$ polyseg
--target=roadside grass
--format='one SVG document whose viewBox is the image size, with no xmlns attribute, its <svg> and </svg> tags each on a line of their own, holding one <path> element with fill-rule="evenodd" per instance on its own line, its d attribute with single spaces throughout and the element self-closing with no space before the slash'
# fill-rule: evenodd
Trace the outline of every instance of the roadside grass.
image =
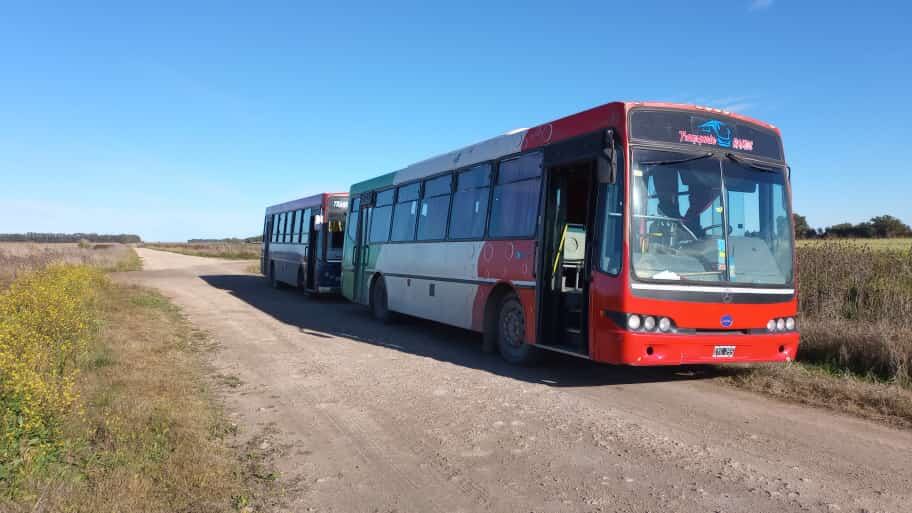
<svg viewBox="0 0 912 513">
<path fill-rule="evenodd" d="M 259 259 L 261 254 L 261 244 L 249 243 L 146 243 L 143 247 L 193 256 L 207 257 L 238 260 L 248 260 Z"/>
<path fill-rule="evenodd" d="M 866 417 L 884 420 L 912 427 L 912 248 L 896 249 L 886 244 L 872 245 L 865 241 L 828 241 L 798 246 L 799 327 L 801 334 L 801 343 L 795 363 L 786 366 L 764 365 L 724 372 L 726 381 L 741 387 L 760 391 L 784 399 L 833 408 Z"/>
<path fill-rule="evenodd" d="M 238 387 L 243 384 L 235 377 L 225 376 L 210 380 L 201 352 L 211 349 L 211 341 L 188 323 L 174 305 L 153 290 L 111 283 L 101 269 L 133 268 L 129 251 L 123 264 L 105 261 L 95 267 L 38 261 L 27 271 L 18 259 L 4 259 L 1 263 L 14 265 L 14 282 L 0 289 L 0 494 L 0 512 L 13 513 L 44 511 L 89 512 L 213 512 L 250 511 L 273 491 L 275 474 L 269 470 L 267 457 L 258 453 L 255 445 L 234 446 L 237 427 L 228 422 L 215 399 L 214 386 Z"/>
</svg>

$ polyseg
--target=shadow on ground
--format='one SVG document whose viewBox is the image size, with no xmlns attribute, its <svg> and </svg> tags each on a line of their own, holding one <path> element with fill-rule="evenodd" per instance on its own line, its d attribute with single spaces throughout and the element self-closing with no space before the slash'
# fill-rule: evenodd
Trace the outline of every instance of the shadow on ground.
<svg viewBox="0 0 912 513">
<path fill-rule="evenodd" d="M 522 367 L 508 364 L 496 354 L 486 354 L 481 351 L 480 334 L 412 317 L 401 317 L 388 326 L 373 320 L 366 308 L 337 297 L 331 298 L 311 297 L 293 289 L 274 290 L 262 277 L 254 275 L 202 275 L 201 279 L 216 288 L 227 291 L 247 303 L 286 324 L 297 326 L 302 333 L 331 340 L 335 337 L 341 337 L 476 369 L 528 382 L 542 383 L 560 387 L 579 387 L 706 379 L 722 375 L 721 371 L 713 367 L 666 367 L 644 368 L 612 366 L 554 353 L 537 367 Z"/>
</svg>

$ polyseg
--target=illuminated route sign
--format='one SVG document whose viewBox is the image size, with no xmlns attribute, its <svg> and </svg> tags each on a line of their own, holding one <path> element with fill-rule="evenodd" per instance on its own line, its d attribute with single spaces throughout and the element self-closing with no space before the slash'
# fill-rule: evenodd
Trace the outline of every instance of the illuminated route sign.
<svg viewBox="0 0 912 513">
<path fill-rule="evenodd" d="M 697 113 L 684 111 L 668 110 L 637 109 L 632 111 L 630 119 L 631 139 L 639 139 L 719 148 L 783 161 L 781 145 L 778 135 L 772 130 L 733 119 L 723 115 L 710 115 L 710 113 Z"/>
</svg>

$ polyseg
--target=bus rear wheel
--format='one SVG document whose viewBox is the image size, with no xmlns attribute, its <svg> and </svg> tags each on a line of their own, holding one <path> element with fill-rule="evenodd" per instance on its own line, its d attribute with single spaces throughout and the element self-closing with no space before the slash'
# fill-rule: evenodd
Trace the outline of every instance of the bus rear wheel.
<svg viewBox="0 0 912 513">
<path fill-rule="evenodd" d="M 531 365 L 537 363 L 540 358 L 540 352 L 534 347 L 526 343 L 525 338 L 526 331 L 525 322 L 525 313 L 522 305 L 518 297 L 511 293 L 502 300 L 498 315 L 497 330 L 497 346 L 503 358 L 510 363 L 521 365 Z"/>
<path fill-rule="evenodd" d="M 371 290 L 371 299 L 370 303 L 372 316 L 377 320 L 385 324 L 391 322 L 392 318 L 392 313 L 389 309 L 388 304 L 388 297 L 383 277 L 379 277 L 375 282 Z"/>
<path fill-rule="evenodd" d="M 279 289 L 283 288 L 283 284 L 278 279 L 276 275 L 275 268 L 275 263 L 271 261 L 269 269 L 269 276 L 268 276 L 271 287 L 275 289 Z"/>
</svg>

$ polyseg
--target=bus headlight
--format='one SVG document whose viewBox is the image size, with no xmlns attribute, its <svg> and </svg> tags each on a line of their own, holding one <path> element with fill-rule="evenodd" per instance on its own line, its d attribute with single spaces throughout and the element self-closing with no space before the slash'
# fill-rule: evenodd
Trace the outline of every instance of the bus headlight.
<svg viewBox="0 0 912 513">
<path fill-rule="evenodd" d="M 777 331 L 784 331 L 786 326 L 786 322 L 783 318 L 779 318 L 776 322 L 776 327 Z"/>
<path fill-rule="evenodd" d="M 767 324 L 767 330 L 770 332 L 775 332 L 777 328 L 777 324 L 776 319 L 771 319 Z"/>
<path fill-rule="evenodd" d="M 645 330 L 649 331 L 653 331 L 655 329 L 656 325 L 656 320 L 655 318 L 651 316 L 646 316 L 643 322 L 643 326 Z"/>
<path fill-rule="evenodd" d="M 634 331 L 639 329 L 641 325 L 641 317 L 635 314 L 630 314 L 632 315 L 628 315 L 627 322 L 627 326 L 630 330 L 634 330 Z"/>
<path fill-rule="evenodd" d="M 672 324 L 670 319 L 666 317 L 662 317 L 659 321 L 658 327 L 661 332 L 669 332 L 671 329 Z"/>
<path fill-rule="evenodd" d="M 791 317 L 790 317 L 785 320 L 786 330 L 791 331 L 795 330 L 796 324 L 795 318 Z"/>
</svg>

